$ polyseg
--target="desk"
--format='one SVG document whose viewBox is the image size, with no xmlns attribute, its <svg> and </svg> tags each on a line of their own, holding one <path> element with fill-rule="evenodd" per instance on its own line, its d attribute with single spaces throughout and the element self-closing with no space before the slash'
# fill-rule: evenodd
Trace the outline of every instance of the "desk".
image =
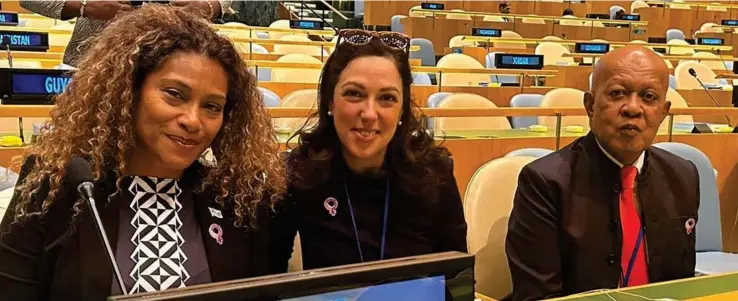
<svg viewBox="0 0 738 301">
<path fill-rule="evenodd" d="M 549 301 L 602 301 L 613 300 L 622 301 L 629 300 L 644 300 L 644 298 L 624 294 L 633 294 L 653 299 L 658 298 L 671 298 L 677 300 L 705 301 L 710 300 L 738 300 L 738 273 L 730 273 L 721 275 L 705 276 L 692 278 L 659 283 L 639 287 L 576 295 L 553 299 L 549 299 Z"/>
<path fill-rule="evenodd" d="M 584 1 L 584 3 L 573 3 L 535 0 L 533 1 L 509 1 L 511 13 L 524 15 L 533 14 L 544 16 L 560 16 L 565 8 L 571 8 L 577 17 L 585 17 L 587 13 L 609 14 L 609 8 L 614 5 L 618 5 L 623 7 L 628 10 L 632 1 Z M 419 6 L 422 1 L 392 0 L 375 0 L 373 1 L 365 1 L 365 13 L 364 22 L 366 25 L 381 26 L 389 26 L 392 15 L 408 15 L 410 9 L 414 6 Z M 445 1 L 441 0 L 432 2 L 445 4 L 445 9 L 449 10 L 454 9 L 462 9 L 466 11 L 484 12 L 491 13 L 499 13 L 499 1 L 495 0 L 491 1 L 475 1 L 471 0 L 461 1 Z"/>
<path fill-rule="evenodd" d="M 715 107 L 714 103 L 703 89 L 696 89 L 688 90 L 680 89 L 676 91 L 686 100 L 689 107 Z M 714 90 L 709 91 L 722 107 L 733 107 L 732 100 L 732 91 Z M 710 116 L 705 115 L 701 116 L 693 116 L 694 122 L 702 122 L 724 124 L 727 122 L 725 116 Z M 733 125 L 737 124 L 738 120 L 738 116 L 729 116 L 730 123 Z"/>
<path fill-rule="evenodd" d="M 733 43 L 733 38 L 735 34 L 731 30 L 730 32 L 716 33 L 711 33 L 707 32 L 703 33 L 698 33 L 694 35 L 698 38 L 719 38 L 723 39 L 724 43 L 724 45 L 736 45 L 734 44 Z M 738 47 L 734 47 L 732 51 L 730 52 L 734 57 L 738 57 Z M 738 42 L 738 39 L 735 40 Z"/>
<path fill-rule="evenodd" d="M 643 21 L 649 21 L 649 29 L 653 36 L 665 37 L 667 29 L 679 29 L 689 38 L 699 29 L 702 24 L 709 22 L 720 24 L 722 19 L 735 19 L 737 14 L 738 10 L 734 9 L 730 9 L 726 12 L 712 11 L 708 11 L 704 8 L 687 10 L 683 9 L 676 9 L 657 7 L 650 7 L 636 9 L 635 13 L 640 14 Z"/>
<path fill-rule="evenodd" d="M 672 48 L 685 48 L 694 50 L 695 52 L 700 51 L 717 52 L 718 50 L 724 53 L 730 53 L 733 49 L 733 47 L 729 45 L 672 45 L 660 43 L 637 43 L 617 41 L 610 40 L 608 44 L 610 44 L 611 48 L 623 47 L 632 45 L 657 49 L 664 49 L 668 55 L 670 54 Z M 592 43 L 588 40 L 573 40 L 569 39 L 565 40 L 546 40 L 535 38 L 509 38 L 466 36 L 465 35 L 464 40 L 480 43 L 487 43 L 487 44 L 499 42 L 499 43 L 518 44 L 532 45 L 534 47 L 541 43 L 546 42 L 558 43 L 569 46 L 573 48 L 576 43 Z"/>
<path fill-rule="evenodd" d="M 546 36 L 555 35 L 560 37 L 565 35 L 569 39 L 581 40 L 606 39 L 610 41 L 625 42 L 638 39 L 647 40 L 648 31 L 634 33 L 628 28 L 572 26 L 565 26 L 554 24 L 549 21 L 544 24 L 536 24 L 524 23 L 519 18 L 512 22 L 499 22 L 481 21 L 481 17 L 470 20 L 462 20 L 431 18 L 410 17 L 401 20 L 406 34 L 415 38 L 426 38 L 433 43 L 437 55 L 443 54 L 443 47 L 448 45 L 451 38 L 458 35 L 470 35 L 473 27 L 487 27 L 514 31 L 527 38 L 541 39 Z"/>
</svg>

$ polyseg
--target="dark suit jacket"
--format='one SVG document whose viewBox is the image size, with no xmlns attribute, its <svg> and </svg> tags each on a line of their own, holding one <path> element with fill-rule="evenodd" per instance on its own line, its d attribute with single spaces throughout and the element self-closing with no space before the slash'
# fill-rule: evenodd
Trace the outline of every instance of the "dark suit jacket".
<svg viewBox="0 0 738 301">
<path fill-rule="evenodd" d="M 110 295 L 113 273 L 90 213 L 86 206 L 80 215 L 70 224 L 74 213 L 72 206 L 76 199 L 76 191 L 67 188 L 51 207 L 46 215 L 18 224 L 11 224 L 16 198 L 12 199 L 5 218 L 0 226 L 0 300 L 64 300 L 97 301 L 104 300 Z M 213 282 L 265 275 L 267 271 L 268 230 L 262 220 L 268 222 L 268 218 L 260 219 L 258 230 L 248 230 L 234 226 L 232 209 L 219 206 L 215 201 L 215 194 L 207 192 L 193 194 L 196 216 L 200 226 L 207 258 L 189 258 L 189 260 L 207 260 Z M 105 202 L 116 191 L 115 179 L 109 178 L 95 183 L 94 193 L 105 229 L 114 250 L 117 240 L 120 202 Z M 185 172 L 183 180 L 199 182 L 201 165 L 197 162 Z M 209 234 L 209 225 L 217 222 L 223 229 L 223 244 L 219 245 Z M 29 159 L 22 168 L 18 183 L 22 183 L 32 165 Z M 223 219 L 212 217 L 207 207 L 222 209 Z M 48 195 L 48 186 L 44 185 L 38 193 L 42 196 Z"/>
<path fill-rule="evenodd" d="M 513 284 L 513 300 L 530 300 L 582 292 L 598 289 L 619 287 L 622 236 L 619 213 L 620 175 L 618 166 L 603 153 L 592 133 L 562 149 L 527 165 L 521 172 L 509 223 L 506 248 Z M 690 217 L 696 220 L 699 204 L 698 170 L 692 163 L 661 149 L 652 147 L 647 149 L 644 166 L 637 179 L 637 190 L 646 237 L 646 249 L 650 283 L 694 276 L 695 256 L 695 230 L 688 235 L 684 225 Z"/>
</svg>

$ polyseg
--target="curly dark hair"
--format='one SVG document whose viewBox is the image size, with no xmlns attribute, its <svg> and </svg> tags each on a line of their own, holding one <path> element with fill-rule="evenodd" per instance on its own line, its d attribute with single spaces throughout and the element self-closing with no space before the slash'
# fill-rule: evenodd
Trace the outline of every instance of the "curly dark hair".
<svg viewBox="0 0 738 301">
<path fill-rule="evenodd" d="M 443 182 L 451 167 L 443 158 L 451 155 L 446 148 L 435 143 L 432 131 L 426 128 L 422 122 L 423 118 L 418 107 L 411 98 L 411 86 L 413 78 L 407 52 L 387 47 L 377 38 L 364 45 L 353 45 L 349 43 L 341 43 L 330 56 L 324 65 L 319 86 L 319 99 L 318 110 L 309 120 L 317 117 L 318 122 L 309 128 L 300 130 L 294 137 L 299 136 L 298 145 L 293 149 L 290 158 L 290 184 L 300 189 L 309 189 L 327 180 L 331 172 L 330 165 L 335 156 L 342 156 L 342 145 L 337 135 L 333 119 L 328 114 L 329 107 L 334 98 L 334 89 L 343 70 L 355 59 L 368 56 L 386 57 L 393 60 L 402 80 L 402 112 L 400 118 L 401 123 L 389 143 L 385 160 L 384 169 L 391 178 L 399 183 L 406 193 L 435 200 L 435 188 Z"/>
<path fill-rule="evenodd" d="M 16 222 L 32 216 L 45 214 L 56 200 L 63 183 L 66 164 L 74 157 L 88 158 L 98 181 L 112 168 L 120 189 L 122 171 L 126 171 L 126 157 L 135 144 L 134 118 L 141 86 L 145 78 L 173 54 L 184 52 L 197 53 L 219 62 L 227 72 L 228 86 L 223 124 L 211 147 L 218 164 L 203 170 L 202 188 L 214 189 L 220 203 L 234 210 L 237 225 L 241 225 L 247 217 L 254 223 L 257 207 L 268 203 L 270 207 L 282 194 L 286 187 L 284 164 L 278 155 L 279 146 L 271 127 L 271 123 L 255 80 L 231 41 L 219 35 L 204 19 L 178 8 L 159 5 L 149 5 L 131 12 L 120 15 L 97 37 L 90 41 L 92 46 L 78 64 L 78 68 L 65 92 L 56 97 L 50 120 L 45 126 L 42 140 L 26 149 L 23 158 L 15 158 L 16 166 L 31 156 L 35 159 L 35 164 L 18 188 L 19 198 L 14 214 Z M 49 182 L 49 195 L 39 204 L 33 201 L 34 196 L 45 181 Z M 79 201 L 75 205 L 78 214 L 81 206 Z"/>
</svg>

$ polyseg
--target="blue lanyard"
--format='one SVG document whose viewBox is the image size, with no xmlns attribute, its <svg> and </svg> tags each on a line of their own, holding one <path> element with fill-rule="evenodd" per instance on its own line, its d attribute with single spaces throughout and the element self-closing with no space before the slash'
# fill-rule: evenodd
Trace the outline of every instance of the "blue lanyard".
<svg viewBox="0 0 738 301">
<path fill-rule="evenodd" d="M 631 275 L 632 269 L 634 265 L 641 242 L 642 243 L 644 232 L 643 228 L 641 228 L 639 232 L 635 246 L 630 257 L 626 272 L 624 277 L 621 270 L 622 283 L 622 287 L 627 287 L 628 285 L 629 279 Z"/>
<path fill-rule="evenodd" d="M 390 187 L 389 183 L 389 179 L 387 179 L 386 184 L 385 202 L 384 206 L 383 223 L 382 234 L 381 239 L 380 260 L 384 260 L 385 249 L 385 245 L 387 226 L 388 215 L 389 193 Z M 359 237 L 358 230 L 355 219 L 354 212 L 350 197 L 348 191 L 345 178 L 344 181 L 344 188 L 349 208 L 354 232 L 360 259 L 363 264 L 364 260 Z"/>
</svg>

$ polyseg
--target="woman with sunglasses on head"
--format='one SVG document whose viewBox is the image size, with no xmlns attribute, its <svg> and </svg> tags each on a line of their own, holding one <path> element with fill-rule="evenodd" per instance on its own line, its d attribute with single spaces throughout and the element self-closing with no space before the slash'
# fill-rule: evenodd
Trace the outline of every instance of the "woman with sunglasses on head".
<svg viewBox="0 0 738 301">
<path fill-rule="evenodd" d="M 421 124 L 416 107 L 411 98 L 412 75 L 408 59 L 409 37 L 396 33 L 376 33 L 359 30 L 344 30 L 339 33 L 338 45 L 325 64 L 319 86 L 318 123 L 311 128 L 298 132 L 299 143 L 288 155 L 289 186 L 287 197 L 278 206 L 272 229 L 270 257 L 272 272 L 286 272 L 295 236 L 299 231 L 304 270 L 447 251 L 466 251 L 466 226 L 450 155 L 446 148 L 436 144 L 432 135 Z"/>
<path fill-rule="evenodd" d="M 205 21 L 182 9 L 151 5 L 122 16 L 107 27 L 82 60 L 67 89 L 55 99 L 55 108 L 39 142 L 28 148 L 15 193 L 0 227 L 0 300 L 58 300 L 101 301 L 111 294 L 151 292 L 213 282 L 259 276 L 268 273 L 268 224 L 271 217 L 270 208 L 286 188 L 284 165 L 278 154 L 278 145 L 254 77 L 231 41 L 218 35 Z M 87 160 L 94 178 L 94 199 L 112 250 L 112 255 L 107 252 L 97 232 L 92 212 L 78 193 L 73 179 L 81 173 L 66 173 L 73 158 Z M 211 149 L 215 160 L 200 159 L 206 149 Z M 119 267 L 120 279 L 111 265 L 108 254 Z"/>
</svg>

